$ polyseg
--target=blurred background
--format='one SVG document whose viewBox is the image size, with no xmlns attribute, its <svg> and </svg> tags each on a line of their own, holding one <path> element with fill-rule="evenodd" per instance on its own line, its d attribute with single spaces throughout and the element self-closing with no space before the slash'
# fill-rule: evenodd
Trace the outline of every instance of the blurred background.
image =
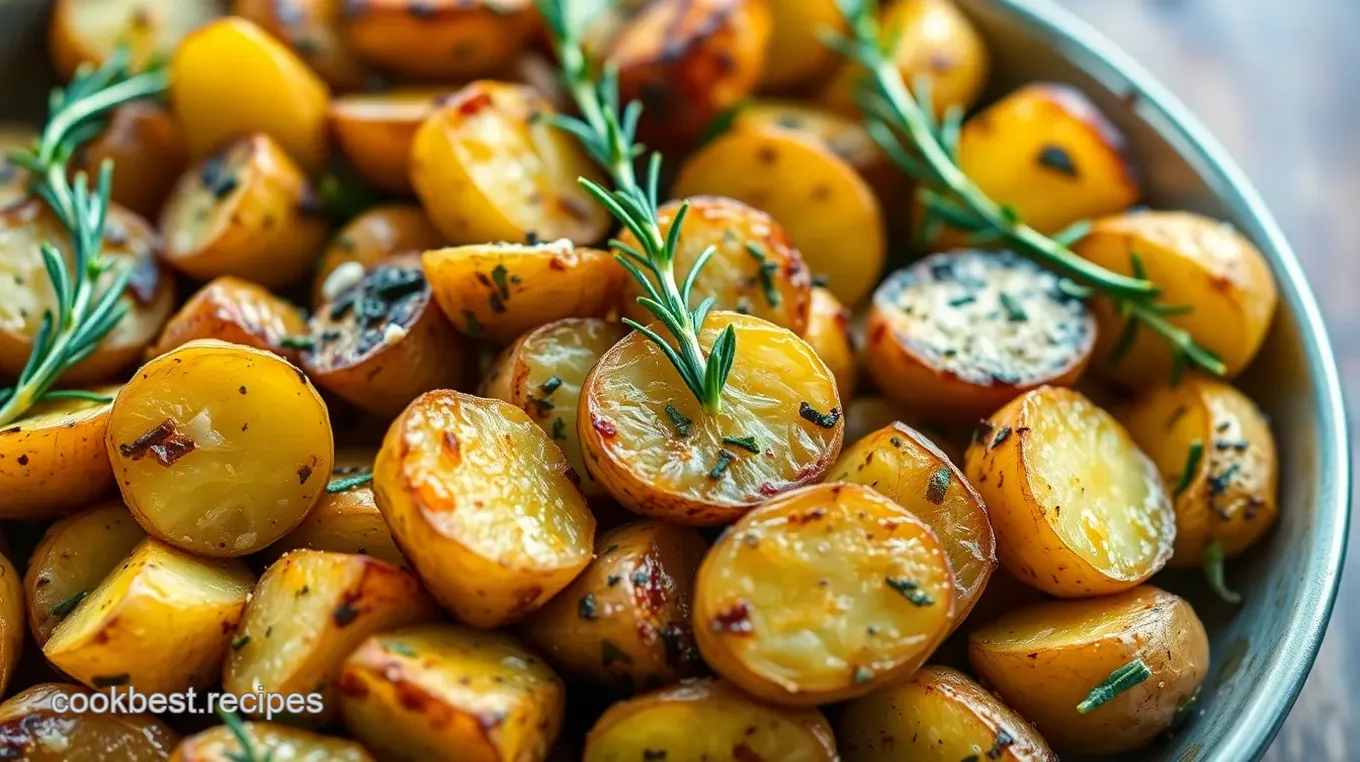
<svg viewBox="0 0 1360 762">
<path fill-rule="evenodd" d="M 1360 0 L 1058 0 L 1131 54 L 1193 109 L 1235 156 L 1273 210 L 1303 264 L 1326 315 L 1347 387 L 1352 432 L 1360 429 L 1360 293 L 1360 257 L 1355 249 L 1360 240 L 1360 79 Z M 1351 559 L 1324 646 L 1304 691 L 1266 759 L 1270 762 L 1360 759 L 1360 753 L 1349 738 L 1353 707 L 1360 702 L 1351 689 L 1360 674 L 1360 627 L 1360 539 L 1360 521 L 1354 521 L 1351 534 Z"/>
</svg>

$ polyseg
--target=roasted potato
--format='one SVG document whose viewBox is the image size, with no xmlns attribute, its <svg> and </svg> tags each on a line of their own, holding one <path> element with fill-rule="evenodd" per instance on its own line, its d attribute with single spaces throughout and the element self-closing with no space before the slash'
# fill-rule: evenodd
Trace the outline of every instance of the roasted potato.
<svg viewBox="0 0 1360 762">
<path fill-rule="evenodd" d="M 595 560 L 564 590 L 524 621 L 520 630 L 526 640 L 565 672 L 632 690 L 648 690 L 698 673 L 701 668 L 690 627 L 694 577 L 708 545 L 695 530 L 644 520 L 618 527 L 597 539 Z"/>
<path fill-rule="evenodd" d="M 857 442 L 885 427 L 897 422 L 902 422 L 923 434 L 955 464 L 963 464 L 962 450 L 956 446 L 944 424 L 906 408 L 899 403 L 882 396 L 858 396 L 846 406 L 845 441 L 851 443 Z M 966 437 L 971 428 L 964 431 Z"/>
<path fill-rule="evenodd" d="M 1057 762 L 1058 758 L 1027 721 L 961 672 L 947 667 L 929 666 L 918 671 L 910 680 L 856 700 L 847 706 L 837 722 L 838 748 L 845 762 L 894 762 L 908 758 L 916 762 L 957 762 L 962 759 L 1004 760 L 1008 762 Z"/>
<path fill-rule="evenodd" d="M 87 700 L 94 692 L 80 686 L 61 683 L 44 683 L 31 687 L 0 704 L 0 756 L 27 762 L 68 762 L 72 760 L 119 760 L 123 762 L 162 762 L 168 758 L 179 736 L 153 715 L 85 712 L 69 711 L 70 699 L 79 695 Z M 69 710 L 57 713 L 52 707 L 52 699 L 60 696 Z"/>
<path fill-rule="evenodd" d="M 859 370 L 858 364 L 849 329 L 850 313 L 827 288 L 815 287 L 812 291 L 811 305 L 808 324 L 803 334 L 805 340 L 823 361 L 836 379 L 838 390 L 843 406 L 851 405 Z"/>
<path fill-rule="evenodd" d="M 531 0 L 352 0 L 343 4 L 346 21 L 346 35 L 359 55 L 374 66 L 399 76 L 448 81 L 463 81 L 493 73 L 510 63 L 526 45 L 536 17 Z"/>
<path fill-rule="evenodd" d="M 233 0 L 232 13 L 252 21 L 288 47 L 335 90 L 344 92 L 362 89 L 368 85 L 372 75 L 367 65 L 359 56 L 345 34 L 343 12 L 345 0 Z"/>
<path fill-rule="evenodd" d="M 359 173 L 374 186 L 386 192 L 410 195 L 413 191 L 409 169 L 409 159 L 417 131 L 423 123 L 456 88 L 408 88 L 379 93 L 354 94 L 332 100 L 328 108 L 327 117 L 330 129 L 342 151 Z"/>
<path fill-rule="evenodd" d="M 184 136 L 166 107 L 153 100 L 132 101 L 115 109 L 108 118 L 108 125 L 100 135 L 78 149 L 73 161 L 72 171 L 84 171 L 90 179 L 98 178 L 101 164 L 106 159 L 113 162 L 114 170 L 111 178 L 110 197 L 113 201 L 148 219 L 154 219 L 190 162 Z"/>
<path fill-rule="evenodd" d="M 66 0 L 55 0 L 48 42 L 54 65 L 61 78 L 70 80 L 81 63 L 102 64 L 120 46 L 127 47 L 133 69 L 143 69 L 150 63 L 167 58 L 191 32 L 222 14 L 220 0 Z"/>
<path fill-rule="evenodd" d="M 619 502 L 637 513 L 681 524 L 703 526 L 729 523 L 762 502 L 790 489 L 819 481 L 839 453 L 843 434 L 841 407 L 834 377 L 810 346 L 789 331 L 752 316 L 717 311 L 709 315 L 698 340 L 705 353 L 726 327 L 733 326 L 736 338 L 735 358 L 724 391 L 720 413 L 706 413 L 661 350 L 638 331 L 630 334 L 603 355 L 587 377 L 579 405 L 577 426 L 588 470 Z"/>
<path fill-rule="evenodd" d="M 1056 387 L 1041 387 L 1021 395 L 979 425 L 966 456 L 965 474 L 984 499 L 996 534 L 999 561 L 1020 580 L 1059 597 L 1085 597 L 1110 594 L 1137 586 L 1163 567 L 1170 558 L 1176 534 L 1175 514 L 1158 469 L 1113 417 L 1073 390 Z"/>
<path fill-rule="evenodd" d="M 613 220 L 578 182 L 581 176 L 602 183 L 603 178 L 573 136 L 554 127 L 544 117 L 554 113 L 550 104 L 529 86 L 479 80 L 458 91 L 426 118 L 416 133 L 409 160 L 410 179 L 431 220 L 453 244 L 479 244 L 498 241 L 529 243 L 567 238 L 578 244 L 592 244 L 605 236 Z"/>
<path fill-rule="evenodd" d="M 148 350 L 148 355 L 153 358 L 171 351 L 191 341 L 202 339 L 215 339 L 271 351 L 292 361 L 300 359 L 297 341 L 307 333 L 307 323 L 301 311 L 294 305 L 252 282 L 231 276 L 220 276 L 202 287 L 167 322 L 159 338 Z"/>
<path fill-rule="evenodd" d="M 238 17 L 230 17 L 213 22 L 186 37 L 170 59 L 170 103 L 183 130 L 193 158 L 206 157 L 234 137 L 257 133 L 268 135 L 295 161 L 312 172 L 323 168 L 328 152 L 325 115 L 330 89 L 298 56 L 251 21 Z"/>
<path fill-rule="evenodd" d="M 63 515 L 113 492 L 114 479 L 104 444 L 112 403 L 77 399 L 41 403 L 33 406 L 24 417 L 0 430 L 0 519 L 43 519 Z M 102 387 L 92 391 L 111 397 L 117 392 L 117 387 Z"/>
<path fill-rule="evenodd" d="M 745 129 L 727 133 L 695 152 L 681 167 L 672 193 L 680 197 L 710 194 L 735 199 L 763 211 L 783 227 L 812 274 L 826 277 L 826 285 L 842 303 L 852 307 L 860 303 L 880 277 L 886 253 L 883 215 L 872 189 L 852 166 L 821 143 L 786 129 Z"/>
<path fill-rule="evenodd" d="M 84 684 L 97 689 L 129 685 L 144 693 L 184 691 L 189 688 L 201 689 L 216 681 L 229 647 L 231 635 L 256 579 L 242 561 L 235 559 L 206 559 L 194 556 L 149 537 L 140 542 L 122 564 L 100 582 L 53 630 L 42 652 L 54 666 Z"/>
<path fill-rule="evenodd" d="M 423 267 L 439 305 L 454 326 L 468 336 L 508 343 L 524 332 L 567 317 L 601 317 L 609 313 L 616 302 L 623 273 L 607 252 L 573 245 L 567 239 L 546 243 L 524 244 L 485 244 L 451 247 L 424 252 Z"/>
<path fill-rule="evenodd" d="M 401 629 L 371 637 L 345 660 L 339 683 L 341 713 L 350 732 L 368 747 L 380 751 L 383 759 L 415 762 L 443 758 L 454 748 L 462 758 L 503 762 L 543 759 L 562 725 L 565 703 L 564 686 L 547 666 L 507 635 L 445 625 Z"/>
<path fill-rule="evenodd" d="M 775 498 L 747 513 L 718 539 L 700 567 L 694 591 L 694 632 L 701 654 L 716 672 L 756 697 L 782 704 L 809 706 L 855 698 L 915 672 L 955 623 L 955 584 L 945 547 L 935 533 L 911 512 L 869 488 L 854 484 L 828 484 L 809 487 Z"/>
<path fill-rule="evenodd" d="M 439 248 L 445 240 L 418 205 L 402 203 L 388 203 L 372 207 L 351 220 L 333 237 L 316 266 L 312 292 L 312 306 L 318 308 L 337 295 L 340 287 L 353 280 L 354 274 L 377 264 L 395 254 Z M 336 282 L 327 285 L 330 277 L 337 269 L 351 262 L 348 274 L 341 274 Z"/>
<path fill-rule="evenodd" d="M 528 332 L 500 354 L 484 380 L 480 395 L 503 400 L 524 410 L 562 450 L 572 468 L 581 477 L 580 488 L 587 497 L 606 495 L 606 491 L 585 468 L 577 421 L 580 394 L 587 375 L 602 355 L 627 334 L 625 326 L 594 318 L 569 318 L 550 323 Z"/>
<path fill-rule="evenodd" d="M 833 33 L 845 33 L 847 24 L 835 0 L 778 0 L 769 4 L 772 24 L 768 54 L 760 81 L 762 88 L 789 89 L 816 82 L 835 69 L 839 59 L 836 53 L 821 40 L 823 30 Z"/>
<path fill-rule="evenodd" d="M 374 762 L 374 758 L 358 743 L 350 740 L 320 734 L 281 723 L 263 722 L 244 722 L 241 727 L 258 758 L 280 762 L 295 760 L 302 762 Z M 243 749 L 236 732 L 226 725 L 219 725 L 184 739 L 174 750 L 169 762 L 239 762 Z"/>
<path fill-rule="evenodd" d="M 997 566 L 996 542 L 986 506 L 977 492 L 945 454 L 921 433 L 901 422 L 895 422 L 862 439 L 844 451 L 828 473 L 827 483 L 844 482 L 871 487 L 922 520 L 935 532 L 942 544 L 954 576 L 956 625 L 964 620 L 978 600 Z"/>
<path fill-rule="evenodd" d="M 27 197 L 30 173 L 14 162 L 9 155 L 11 151 L 30 149 L 38 136 L 36 130 L 29 125 L 0 122 L 0 210 Z"/>
<path fill-rule="evenodd" d="M 716 250 L 694 281 L 691 302 L 696 305 L 709 297 L 715 298 L 714 309 L 735 311 L 756 316 L 801 335 L 806 330 L 811 306 L 811 276 L 798 249 L 794 247 L 784 229 L 766 213 L 736 200 L 711 196 L 697 196 L 685 202 L 670 201 L 658 209 L 659 230 L 663 238 L 667 237 L 684 203 L 690 204 L 682 223 L 673 266 L 675 282 L 684 283 L 697 260 L 710 246 Z M 649 293 L 641 282 L 623 273 L 623 313 L 642 324 L 655 319 L 636 299 Z M 645 247 L 630 230 L 622 231 L 617 241 L 637 252 L 645 252 Z"/>
<path fill-rule="evenodd" d="M 1114 596 L 1082 601 L 1047 602 L 1017 610 L 971 633 L 969 659 L 979 676 L 1059 749 L 1072 754 L 1114 754 L 1142 747 L 1168 729 L 1179 707 L 1192 697 L 1208 673 L 1210 653 L 1206 631 L 1191 606 L 1183 599 L 1151 586 L 1142 586 Z M 1114 672 L 1137 660 L 1145 666 L 1148 677 L 1102 703 L 1093 699 L 1096 687 L 1105 685 Z"/>
<path fill-rule="evenodd" d="M 372 556 L 400 568 L 408 566 L 393 539 L 387 524 L 376 504 L 370 481 L 341 488 L 347 480 L 358 480 L 371 473 L 376 451 L 338 450 L 331 482 L 318 503 L 299 526 L 267 549 L 266 554 L 273 559 L 290 550 L 307 549 Z"/>
<path fill-rule="evenodd" d="M 31 556 L 23 581 L 26 596 L 29 627 L 38 645 L 43 647 L 57 625 L 147 536 L 120 501 L 111 501 L 56 522 L 48 528 Z"/>
<path fill-rule="evenodd" d="M 1188 331 L 1193 339 L 1225 363 L 1228 377 L 1236 376 L 1252 361 L 1265 338 L 1278 303 L 1278 290 L 1268 265 L 1258 249 L 1230 225 L 1191 213 L 1146 211 L 1100 219 L 1073 248 L 1079 255 L 1117 273 L 1132 274 L 1136 264 L 1160 290 L 1159 303 L 1193 308 L 1164 317 L 1174 326 Z M 1174 359 L 1168 343 L 1150 330 L 1138 331 L 1125 352 L 1114 354 L 1124 328 L 1124 319 L 1107 299 L 1098 299 L 1094 302 L 1101 335 L 1095 352 L 1100 366 L 1107 374 L 1129 388 L 1145 389 L 1171 377 Z"/>
<path fill-rule="evenodd" d="M 321 497 L 333 464 L 333 438 L 327 407 L 303 373 L 273 353 L 212 340 L 198 340 L 152 360 L 119 393 L 113 407 L 106 438 L 107 450 L 122 494 L 134 517 L 150 534 L 174 546 L 205 556 L 239 556 L 259 551 L 296 527 Z"/>
<path fill-rule="evenodd" d="M 5 557 L 0 554 L 0 695 L 4 694 L 12 673 L 18 663 L 23 650 L 25 625 L 24 592 L 23 581 L 14 565 Z"/>
<path fill-rule="evenodd" d="M 166 258 L 174 267 L 201 281 L 229 274 L 272 288 L 294 283 L 309 271 L 315 253 L 322 248 L 329 230 L 325 210 L 300 168 L 288 158 L 278 143 L 261 132 L 231 142 L 183 175 L 162 212 L 161 228 L 166 238 Z"/>
<path fill-rule="evenodd" d="M 783 762 L 833 762 L 838 759 L 830 726 L 819 710 L 781 708 L 755 701 L 726 683 L 710 679 L 689 681 L 614 704 L 598 719 L 587 738 L 584 762 L 632 762 L 636 760 L 699 760 L 703 759 L 776 760 Z"/>
<path fill-rule="evenodd" d="M 1086 305 L 1062 292 L 1059 276 L 1011 252 L 967 251 L 932 255 L 890 275 L 876 290 L 867 325 L 865 361 L 869 374 L 885 394 L 917 412 L 945 421 L 970 421 L 989 414 L 1025 391 L 1046 384 L 1065 386 L 1075 383 L 1086 370 L 1096 343 L 1096 322 Z"/>
<path fill-rule="evenodd" d="M 103 255 L 133 270 L 121 303 L 129 310 L 99 345 L 93 354 L 61 375 L 62 384 L 86 384 L 106 381 L 136 361 L 173 311 L 175 298 L 174 282 L 156 258 L 162 244 L 158 235 L 143 219 L 121 207 L 111 206 L 105 225 Z M 0 374 L 18 378 L 27 361 L 44 315 L 55 307 L 57 298 L 41 252 L 42 243 L 56 245 L 71 269 L 75 263 L 68 231 L 41 200 L 29 199 L 0 210 Z M 101 295 L 111 284 L 115 273 L 109 270 L 101 278 Z"/>
<path fill-rule="evenodd" d="M 565 587 L 591 560 L 595 523 L 567 460 L 548 437 L 522 410 L 507 403 L 449 391 L 434 391 L 417 398 L 390 427 L 374 467 L 375 498 L 401 550 L 435 598 L 464 622 L 479 627 L 499 626 L 524 616 Z"/>
</svg>

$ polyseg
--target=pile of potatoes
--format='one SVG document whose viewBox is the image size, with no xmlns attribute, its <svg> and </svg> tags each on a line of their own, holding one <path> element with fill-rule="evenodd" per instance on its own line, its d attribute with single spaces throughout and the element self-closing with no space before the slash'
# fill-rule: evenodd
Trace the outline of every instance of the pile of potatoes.
<svg viewBox="0 0 1360 762">
<path fill-rule="evenodd" d="M 950 0 L 884 2 L 894 61 L 909 83 L 929 82 L 936 109 L 965 108 L 958 163 L 982 190 L 1047 234 L 1090 220 L 1074 251 L 1107 269 L 1156 281 L 1172 322 L 1225 362 L 1228 377 L 1173 376 L 1173 354 L 1150 330 L 1128 333 L 1117 304 L 1075 299 L 1056 274 L 927 221 L 908 184 L 866 132 L 852 93 L 861 72 L 820 44 L 817 31 L 844 25 L 833 0 L 573 0 L 591 56 L 618 67 L 623 96 L 645 104 L 641 135 L 674 172 L 662 232 L 688 200 L 675 277 L 715 247 L 695 294 L 717 302 L 698 339 L 705 351 L 730 326 L 738 349 L 719 413 L 706 412 L 659 349 L 619 320 L 650 318 L 634 299 L 646 291 L 609 252 L 615 221 L 577 183 L 605 176 L 547 116 L 571 109 L 531 0 L 67 0 L 56 0 L 51 30 L 53 63 L 63 78 L 129 44 L 137 62 L 169 66 L 169 98 L 123 105 L 72 162 L 81 170 L 116 162 L 105 251 L 132 268 L 125 319 L 61 381 L 108 398 L 44 403 L 0 433 L 0 631 L 0 759 L 241 760 L 241 738 L 198 717 L 56 713 L 51 699 L 113 688 L 319 694 L 325 710 L 243 726 L 251 745 L 276 759 L 395 760 L 1039 760 L 1140 749 L 1188 718 L 1211 663 L 1207 633 L 1189 602 L 1150 583 L 1163 567 L 1222 563 L 1258 541 L 1276 519 L 1277 455 L 1267 419 L 1229 380 L 1252 362 L 1276 310 L 1275 283 L 1258 250 L 1228 226 L 1188 212 L 1140 210 L 1138 171 L 1118 129 L 1077 89 L 1040 82 L 979 105 L 990 67 L 984 43 Z M 37 244 L 67 236 L 16 166 L 0 166 L 0 387 L 21 371 L 52 295 Z M 1087 699 L 1113 673 L 1137 661 L 1149 676 L 1092 707 Z M 335 198 L 355 192 L 378 201 L 349 217 Z M 3 147 L 27 144 L 35 126 L 4 125 Z"/>
</svg>

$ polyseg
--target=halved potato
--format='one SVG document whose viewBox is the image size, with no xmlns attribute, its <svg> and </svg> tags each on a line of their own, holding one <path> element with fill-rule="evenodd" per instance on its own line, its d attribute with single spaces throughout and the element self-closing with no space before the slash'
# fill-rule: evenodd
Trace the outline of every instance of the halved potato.
<svg viewBox="0 0 1360 762">
<path fill-rule="evenodd" d="M 1085 597 L 1110 594 L 1137 586 L 1162 568 L 1171 556 L 1176 533 L 1175 513 L 1156 465 L 1141 451 L 1118 421 L 1075 391 L 1057 387 L 1041 387 L 1021 395 L 980 425 L 966 456 L 965 472 L 985 501 L 996 535 L 1001 564 L 1023 581 L 1057 597 Z"/>
<path fill-rule="evenodd" d="M 0 695 L 4 694 L 6 687 L 23 651 L 25 622 L 23 581 L 14 565 L 5 557 L 0 554 Z"/>
<path fill-rule="evenodd" d="M 44 519 L 63 515 L 114 492 L 114 478 L 104 444 L 112 403 L 76 399 L 41 403 L 32 407 L 23 418 L 0 430 L 0 515 L 0 519 Z M 91 391 L 113 398 L 119 387 L 101 387 Z"/>
<path fill-rule="evenodd" d="M 221 2 L 214 0 L 60 0 L 53 3 L 49 42 L 54 64 L 61 78 L 70 80 L 81 63 L 101 64 L 122 45 L 129 50 L 132 68 L 141 70 L 151 63 L 169 57 L 186 35 L 222 14 Z"/>
<path fill-rule="evenodd" d="M 789 89 L 817 81 L 833 70 L 839 61 L 837 53 L 822 42 L 822 30 L 831 33 L 844 33 L 847 23 L 835 0 L 781 0 L 770 4 L 772 30 L 769 46 L 769 52 L 761 78 L 762 87 Z"/>
<path fill-rule="evenodd" d="M 265 722 L 245 722 L 240 725 L 258 758 L 277 761 L 296 760 L 300 762 L 373 762 L 374 758 L 358 743 L 347 739 L 323 735 L 281 723 Z M 240 740 L 233 729 L 225 725 L 219 725 L 184 739 L 174 750 L 169 762 L 239 762 L 243 749 Z"/>
<path fill-rule="evenodd" d="M 417 762 L 444 757 L 455 748 L 463 758 L 503 762 L 543 759 L 561 727 L 565 708 L 565 689 L 558 677 L 538 658 L 507 635 L 448 625 L 437 625 L 402 629 L 371 637 L 345 660 L 339 683 L 341 713 L 350 732 L 369 748 L 381 750 L 384 759 Z"/>
<path fill-rule="evenodd" d="M 510 62 L 526 45 L 536 17 L 531 0 L 359 0 L 344 3 L 347 37 L 360 56 L 375 66 L 399 76 L 448 81 L 463 81 L 493 73 Z"/>
<path fill-rule="evenodd" d="M 108 125 L 102 133 L 77 151 L 72 166 L 73 171 L 84 171 L 92 180 L 98 177 L 101 164 L 106 159 L 113 162 L 114 168 L 111 179 L 110 198 L 115 202 L 148 219 L 154 219 L 188 165 L 189 159 L 184 135 L 165 106 L 154 100 L 139 100 L 117 107 L 108 118 Z"/>
<path fill-rule="evenodd" d="M 408 564 L 393 540 L 388 526 L 376 504 L 371 481 L 342 488 L 344 480 L 354 480 L 371 473 L 377 450 L 337 450 L 332 481 L 315 507 L 298 527 L 268 548 L 265 555 L 273 559 L 290 550 L 306 548 L 316 550 L 372 556 L 404 569 Z"/>
<path fill-rule="evenodd" d="M 849 327 L 850 313 L 827 288 L 815 287 L 812 291 L 811 307 L 808 324 L 802 336 L 833 373 L 843 405 L 851 405 L 859 371 L 858 362 L 853 345 Z"/>
<path fill-rule="evenodd" d="M 549 124 L 545 117 L 554 113 L 550 103 L 528 86 L 480 80 L 462 88 L 426 119 L 416 134 L 410 155 L 410 179 L 431 220 L 453 244 L 479 244 L 498 241 L 529 243 L 565 238 L 582 245 L 596 242 L 606 234 L 613 220 L 577 181 L 581 176 L 602 183 L 604 178 L 572 136 Z"/>
<path fill-rule="evenodd" d="M 1020 609 L 971 633 L 969 660 L 980 677 L 1065 754 L 1115 754 L 1144 746 L 1168 729 L 1179 707 L 1192 697 L 1208 673 L 1210 654 L 1206 631 L 1190 604 L 1175 595 L 1148 585 L 1113 596 L 1081 601 L 1047 602 Z M 1117 670 L 1139 659 L 1147 670 L 1147 677 L 1103 703 L 1081 712 L 1078 707 Z"/>
<path fill-rule="evenodd" d="M 117 758 L 121 762 L 164 762 L 179 739 L 175 732 L 151 714 L 131 714 L 55 711 L 51 703 L 57 696 L 68 708 L 72 698 L 78 696 L 87 701 L 93 692 L 81 686 L 62 683 L 44 683 L 31 687 L 0 704 L 0 750 L 13 759 L 29 762 L 66 762 L 73 760 Z"/>
<path fill-rule="evenodd" d="M 199 281 L 225 275 L 241 277 L 271 288 L 292 284 L 308 272 L 314 256 L 325 242 L 329 230 L 324 208 L 301 169 L 289 159 L 277 142 L 261 132 L 233 141 L 189 170 L 180 180 L 162 213 L 161 227 L 166 237 L 166 261 Z"/>
<path fill-rule="evenodd" d="M 272 353 L 212 340 L 197 340 L 150 361 L 119 394 L 114 404 L 105 441 L 123 497 L 135 518 L 149 533 L 172 545 L 205 556 L 239 556 L 261 550 L 297 526 L 320 498 L 332 470 L 334 445 L 327 407 L 303 373 Z"/>
<path fill-rule="evenodd" d="M 31 149 L 38 136 L 36 131 L 31 125 L 15 123 L 0 122 L 0 210 L 27 197 L 29 192 L 30 173 L 14 162 L 9 155 L 11 151 Z"/>
<path fill-rule="evenodd" d="M 270 351 L 294 361 L 300 357 L 299 348 L 293 341 L 307 334 L 307 324 L 302 312 L 294 305 L 252 282 L 231 276 L 219 276 L 201 288 L 167 322 L 158 340 L 148 348 L 148 356 L 155 358 L 196 339 L 215 339 Z"/>
<path fill-rule="evenodd" d="M 636 760 L 680 760 L 729 759 L 741 761 L 776 760 L 783 762 L 835 762 L 838 758 L 831 729 L 824 716 L 816 708 L 794 709 L 775 707 L 752 699 L 725 682 L 707 679 L 690 681 L 616 703 L 598 719 L 587 737 L 584 762 L 632 762 Z"/>
<path fill-rule="evenodd" d="M 595 523 L 563 454 L 522 410 L 507 403 L 449 391 L 434 391 L 417 398 L 389 429 L 374 468 L 375 497 L 401 550 L 436 599 L 463 621 L 477 627 L 496 627 L 525 616 L 566 586 L 590 562 Z"/>
<path fill-rule="evenodd" d="M 867 325 L 865 361 L 869 374 L 885 394 L 920 413 L 941 420 L 970 421 L 992 413 L 1024 391 L 1046 384 L 1064 386 L 1074 384 L 1086 370 L 1098 335 L 1094 317 L 1084 304 L 1061 291 L 1059 276 L 1011 252 L 972 250 L 932 255 L 890 275 L 876 290 Z"/>
<path fill-rule="evenodd" d="M 53 665 L 85 685 L 99 689 L 117 686 L 132 686 L 142 693 L 184 691 L 189 688 L 201 689 L 216 681 L 233 632 L 256 578 L 246 565 L 238 559 L 206 559 L 193 556 L 149 537 L 140 542 L 122 564 L 98 584 L 52 632 L 42 652 Z"/>
<path fill-rule="evenodd" d="M 317 265 L 313 279 L 312 302 L 314 308 L 318 308 L 335 296 L 339 289 L 357 273 L 375 265 L 393 255 L 410 251 L 423 251 L 441 246 L 445 240 L 418 205 L 403 203 L 388 203 L 369 208 L 348 222 L 330 241 Z M 342 273 L 336 282 L 329 282 L 331 274 L 352 261 L 347 274 Z"/>
<path fill-rule="evenodd" d="M 233 0 L 232 12 L 257 24 L 290 48 L 334 89 L 340 91 L 359 90 L 368 85 L 372 75 L 345 35 L 342 10 L 346 0 Z"/>
<path fill-rule="evenodd" d="M 834 377 L 808 344 L 789 331 L 752 316 L 717 311 L 709 315 L 698 340 L 705 353 L 728 325 L 735 329 L 735 358 L 723 392 L 721 412 L 706 413 L 663 352 L 639 332 L 632 333 L 606 352 L 587 377 L 579 405 L 577 426 L 588 470 L 621 503 L 635 512 L 680 524 L 703 526 L 729 523 L 757 505 L 789 489 L 819 481 L 839 453 L 843 434 L 841 407 Z M 664 325 L 653 324 L 653 329 L 665 333 Z"/>
<path fill-rule="evenodd" d="M 422 124 L 457 87 L 441 88 L 407 88 L 378 93 L 354 94 L 332 100 L 328 107 L 327 117 L 330 128 L 344 154 L 363 177 L 376 187 L 390 193 L 411 194 L 413 190 L 409 170 L 409 159 L 417 131 Z"/>
</svg>

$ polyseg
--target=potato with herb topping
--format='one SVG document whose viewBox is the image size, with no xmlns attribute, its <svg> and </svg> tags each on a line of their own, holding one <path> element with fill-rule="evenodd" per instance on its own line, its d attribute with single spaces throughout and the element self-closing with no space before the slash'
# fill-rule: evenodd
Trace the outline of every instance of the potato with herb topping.
<svg viewBox="0 0 1360 762">
<path fill-rule="evenodd" d="M 69 513 L 113 492 L 116 486 L 104 443 L 111 411 L 111 400 L 119 387 L 101 387 L 89 391 L 96 399 L 69 399 L 35 404 L 21 419 L 0 430 L 0 519 L 46 519 Z"/>
<path fill-rule="evenodd" d="M 327 114 L 328 123 L 342 151 L 360 175 L 375 187 L 386 192 L 410 195 L 413 191 L 409 168 L 409 159 L 418 128 L 457 88 L 451 87 L 401 88 L 379 93 L 352 94 L 331 100 Z"/>
<path fill-rule="evenodd" d="M 397 76 L 425 80 L 464 81 L 496 72 L 511 62 L 526 45 L 536 17 L 531 0 L 350 0 L 343 5 L 347 38 L 361 57 L 374 66 Z"/>
<path fill-rule="evenodd" d="M 0 695 L 4 695 L 6 687 L 23 651 L 25 626 L 24 593 L 23 581 L 14 565 L 4 556 L 0 554 Z"/>
<path fill-rule="evenodd" d="M 418 205 L 405 203 L 386 203 L 369 208 L 348 222 L 330 241 L 317 264 L 313 278 L 312 305 L 318 309 L 354 280 L 355 275 L 396 254 L 439 248 L 445 240 Z M 330 276 L 343 266 L 347 270 L 331 282 Z"/>
<path fill-rule="evenodd" d="M 81 147 L 73 157 L 72 170 L 85 172 L 92 182 L 99 176 L 100 166 L 105 159 L 112 161 L 115 168 L 111 178 L 110 197 L 113 201 L 148 219 L 155 218 L 189 163 L 188 151 L 182 130 L 164 105 L 155 100 L 147 99 L 127 103 L 113 110 L 108 117 L 108 125 L 100 135 Z"/>
<path fill-rule="evenodd" d="M 302 762 L 374 762 L 374 758 L 357 742 L 332 736 L 323 735 L 282 723 L 270 722 L 243 722 L 240 726 L 255 753 L 265 760 L 280 762 L 295 760 Z M 174 750 L 169 762 L 239 762 L 243 749 L 236 731 L 227 725 L 219 725 L 184 739 Z"/>
<path fill-rule="evenodd" d="M 178 739 L 174 731 L 151 714 L 77 713 L 69 710 L 71 700 L 75 696 L 89 697 L 93 692 L 81 686 L 64 683 L 42 683 L 31 687 L 11 697 L 0 706 L 0 749 L 12 759 L 21 759 L 27 762 L 64 762 L 88 759 L 117 759 L 123 762 L 162 762 L 168 758 Z M 58 713 L 52 708 L 53 699 L 59 697 L 69 709 Z"/>
<path fill-rule="evenodd" d="M 297 339 L 306 337 L 307 324 L 302 312 L 294 305 L 252 282 L 231 276 L 222 276 L 212 280 L 192 296 L 167 322 L 158 340 L 148 348 L 148 355 L 154 358 L 196 339 L 215 339 L 273 352 L 292 361 L 299 359 Z"/>
<path fill-rule="evenodd" d="M 362 89 L 370 84 L 371 72 L 345 36 L 342 11 L 345 0 L 233 0 L 232 13 L 255 23 L 288 47 L 336 91 L 350 91 Z"/>
<path fill-rule="evenodd" d="M 80 64 L 89 62 L 97 66 L 105 62 L 120 46 L 127 48 L 132 68 L 137 71 L 147 68 L 152 62 L 169 57 L 189 34 L 222 14 L 220 0 L 56 0 L 53 5 L 49 41 L 49 47 L 56 70 L 63 79 L 71 80 Z"/>
</svg>

